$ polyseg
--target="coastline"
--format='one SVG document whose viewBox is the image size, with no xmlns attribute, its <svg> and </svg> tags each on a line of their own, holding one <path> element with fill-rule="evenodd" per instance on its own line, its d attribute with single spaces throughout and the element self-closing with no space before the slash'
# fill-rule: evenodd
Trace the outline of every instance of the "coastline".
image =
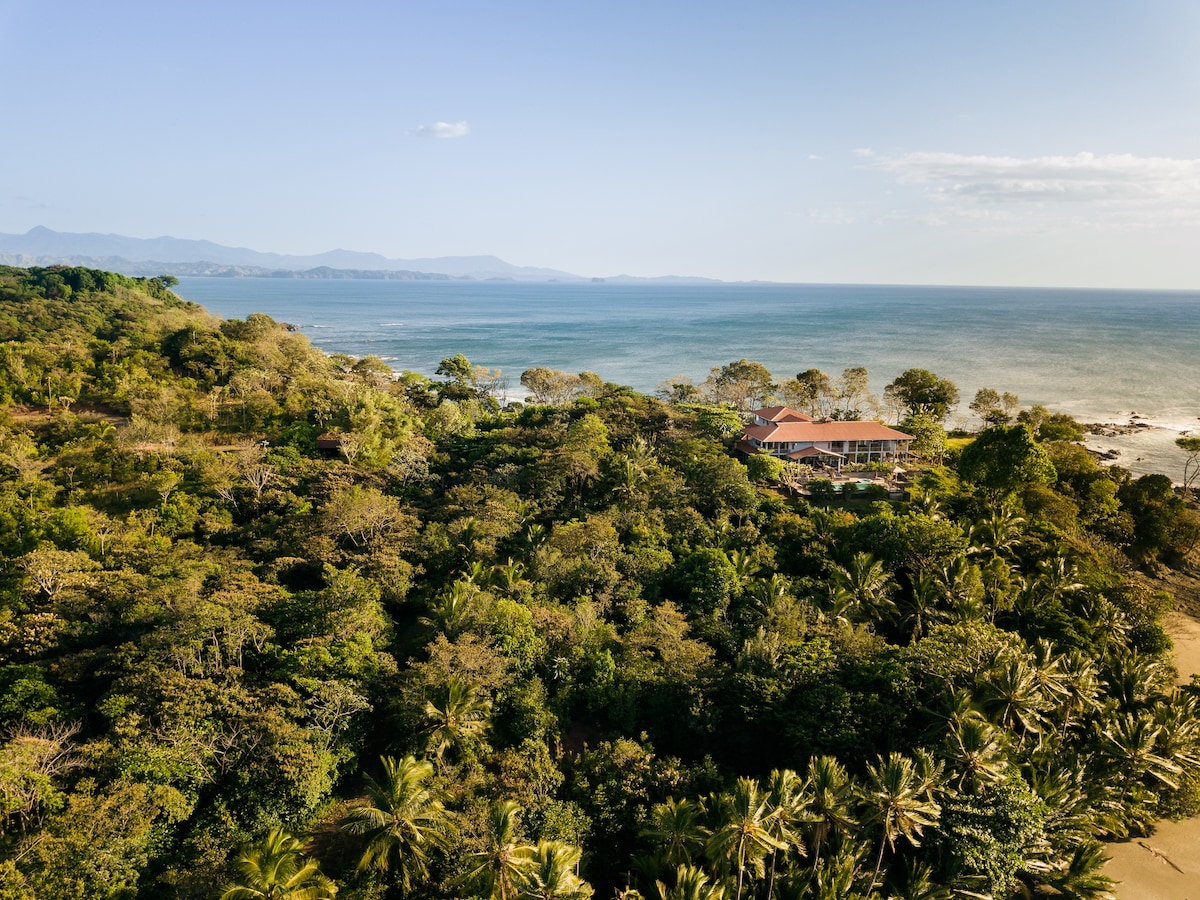
<svg viewBox="0 0 1200 900">
<path fill-rule="evenodd" d="M 1150 474 L 1163 474 L 1170 478 L 1175 485 L 1181 485 L 1181 477 L 1188 454 L 1174 444 L 1178 437 L 1200 434 L 1200 416 L 1191 422 L 1185 420 L 1152 418 L 1133 412 L 1125 424 L 1110 422 L 1084 424 L 1085 434 L 1082 443 L 1102 464 L 1118 466 L 1127 470 L 1135 477 Z"/>
</svg>

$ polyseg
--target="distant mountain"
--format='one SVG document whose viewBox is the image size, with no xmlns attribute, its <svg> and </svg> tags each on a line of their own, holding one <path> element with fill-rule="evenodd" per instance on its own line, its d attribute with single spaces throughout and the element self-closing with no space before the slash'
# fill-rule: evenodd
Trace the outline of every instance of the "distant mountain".
<svg viewBox="0 0 1200 900">
<path fill-rule="evenodd" d="M 39 226 L 22 235 L 0 234 L 0 260 L 11 265 L 93 265 L 133 275 L 147 274 L 249 276 L 282 276 L 286 273 L 305 273 L 305 277 L 359 277 L 345 271 L 398 273 L 392 277 L 418 277 L 425 275 L 481 280 L 496 279 L 544 282 L 548 281 L 583 282 L 589 279 L 553 269 L 512 265 L 494 256 L 464 256 L 414 259 L 390 259 L 381 255 L 340 249 L 308 256 L 263 253 L 246 248 L 227 247 L 208 241 L 165 237 L 143 239 L 111 234 L 85 233 L 61 233 Z"/>
</svg>

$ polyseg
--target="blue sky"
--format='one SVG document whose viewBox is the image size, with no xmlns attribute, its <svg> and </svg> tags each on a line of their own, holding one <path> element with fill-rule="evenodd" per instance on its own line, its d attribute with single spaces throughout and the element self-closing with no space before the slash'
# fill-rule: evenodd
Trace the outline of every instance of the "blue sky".
<svg viewBox="0 0 1200 900">
<path fill-rule="evenodd" d="M 494 254 L 516 264 L 548 266 L 590 276 L 686 274 L 741 280 L 1200 288 L 1200 4 L 1189 0 L 950 2 L 490 2 L 79 2 L 0 0 L 0 71 L 7 133 L 0 145 L 0 233 L 32 228 L 194 238 L 274 252 L 313 253 L 340 247 L 400 257 Z"/>
</svg>

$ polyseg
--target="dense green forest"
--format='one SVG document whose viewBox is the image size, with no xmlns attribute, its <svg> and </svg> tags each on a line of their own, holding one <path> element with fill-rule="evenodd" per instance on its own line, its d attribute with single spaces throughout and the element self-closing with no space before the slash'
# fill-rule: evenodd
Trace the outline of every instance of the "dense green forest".
<svg viewBox="0 0 1200 900">
<path fill-rule="evenodd" d="M 1188 566 L 1200 525 L 1168 479 L 1101 467 L 1076 443 L 1073 422 L 992 391 L 975 398 L 989 427 L 964 447 L 947 446 L 942 425 L 958 391 L 931 373 L 909 369 L 888 388 L 930 463 L 905 501 L 792 496 L 775 464 L 744 464 L 729 451 L 742 406 L 777 394 L 854 406 L 866 370 L 847 369 L 840 394 L 813 369 L 780 386 L 745 359 L 717 370 L 707 386 L 674 385 L 652 398 L 587 373 L 525 372 L 532 402 L 500 407 L 492 374 L 459 356 L 443 360 L 436 377 L 392 373 L 379 359 L 323 355 L 296 332 L 260 314 L 225 322 L 171 293 L 172 279 L 133 279 L 87 269 L 0 270 L 0 898 L 525 898 L 644 897 L 664 900 L 1104 896 L 1102 841 L 1146 833 L 1155 819 L 1200 811 L 1200 687 L 1177 688 L 1161 617 L 1173 601 L 1142 576 L 1162 566 Z"/>
</svg>

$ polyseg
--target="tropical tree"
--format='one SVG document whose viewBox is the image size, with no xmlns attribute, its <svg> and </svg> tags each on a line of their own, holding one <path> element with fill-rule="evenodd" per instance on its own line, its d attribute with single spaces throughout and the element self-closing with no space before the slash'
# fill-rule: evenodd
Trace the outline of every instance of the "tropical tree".
<svg viewBox="0 0 1200 900">
<path fill-rule="evenodd" d="M 924 827 L 936 826 L 942 808 L 931 796 L 931 786 L 914 765 L 914 760 L 893 751 L 885 760 L 881 756 L 875 764 L 868 764 L 866 782 L 860 793 L 866 823 L 877 825 L 880 831 L 879 845 L 868 894 L 872 892 L 877 882 L 885 847 L 895 852 L 895 842 L 903 836 L 914 846 L 919 846 Z"/>
<path fill-rule="evenodd" d="M 932 573 L 922 573 L 913 583 L 911 588 L 897 605 L 901 614 L 900 624 L 905 634 L 913 641 L 918 640 L 926 634 L 932 625 L 947 620 L 949 614 L 944 605 L 945 591 L 938 579 Z"/>
<path fill-rule="evenodd" d="M 986 426 L 1004 425 L 1009 423 L 1019 405 L 1019 398 L 1014 394 L 1007 392 L 1001 393 L 991 388 L 981 388 L 976 393 L 974 398 L 968 407 L 977 414 Z"/>
<path fill-rule="evenodd" d="M 427 616 L 421 617 L 421 623 L 438 628 L 445 633 L 447 637 L 453 639 L 465 628 L 470 619 L 481 591 L 475 583 L 464 577 L 451 582 L 430 602 Z"/>
<path fill-rule="evenodd" d="M 516 896 L 519 886 L 529 867 L 533 864 L 534 847 L 519 845 L 516 838 L 517 820 L 522 808 L 514 801 L 502 800 L 493 803 L 489 811 L 487 848 L 471 854 L 467 858 L 470 867 L 463 882 L 481 886 L 493 900 L 507 900 Z"/>
<path fill-rule="evenodd" d="M 1021 517 L 1010 503 L 1000 502 L 991 506 L 986 517 L 972 525 L 968 531 L 969 553 L 987 554 L 994 558 L 1009 558 L 1020 543 L 1022 536 L 1021 526 L 1025 525 L 1025 519 Z"/>
<path fill-rule="evenodd" d="M 1111 761 L 1123 784 L 1123 796 L 1133 791 L 1135 785 L 1147 780 L 1169 788 L 1178 788 L 1183 768 L 1177 761 L 1164 755 L 1158 745 L 1164 727 L 1156 722 L 1151 712 L 1145 710 L 1113 716 L 1099 728 L 1103 751 Z"/>
<path fill-rule="evenodd" d="M 763 364 L 743 358 L 721 367 L 714 367 L 705 383 L 705 390 L 715 402 L 730 404 L 741 411 L 747 411 L 761 405 L 773 396 L 776 389 L 770 372 Z"/>
<path fill-rule="evenodd" d="M 448 749 L 453 749 L 460 757 L 467 753 L 485 736 L 490 724 L 491 701 L 481 695 L 476 687 L 452 675 L 445 685 L 440 701 L 428 700 L 424 709 L 429 724 L 426 730 L 426 749 L 440 762 Z"/>
<path fill-rule="evenodd" d="M 1032 483 L 1053 484 L 1058 474 L 1044 447 L 1037 442 L 1030 427 L 1024 424 L 994 426 L 982 432 L 964 448 L 959 460 L 958 471 L 962 478 L 988 490 L 1001 493 L 1012 491 L 1023 485 Z"/>
<path fill-rule="evenodd" d="M 765 856 L 773 850 L 785 849 L 787 844 L 772 835 L 773 824 L 770 820 L 778 814 L 772 809 L 769 795 L 764 793 L 756 780 L 742 777 L 737 780 L 732 791 L 718 796 L 716 807 L 718 822 L 706 846 L 706 852 L 711 861 L 724 863 L 736 873 L 736 900 L 741 900 L 746 871 L 749 867 L 761 873 Z"/>
<path fill-rule="evenodd" d="M 767 895 L 768 899 L 774 896 L 777 858 L 781 853 L 786 855 L 790 850 L 794 850 L 801 856 L 806 855 L 806 849 L 799 826 L 805 822 L 807 814 L 807 797 L 803 781 L 792 769 L 772 770 L 769 776 L 767 786 L 770 809 L 767 825 L 770 836 L 785 846 L 771 851 Z"/>
<path fill-rule="evenodd" d="M 321 873 L 317 862 L 303 858 L 303 843 L 280 828 L 271 830 L 257 843 L 246 848 L 235 862 L 241 876 L 240 883 L 228 886 L 221 895 L 221 900 L 333 900 L 338 888 Z"/>
<path fill-rule="evenodd" d="M 831 379 L 827 374 L 817 368 L 811 368 L 797 374 L 795 380 L 787 382 L 785 386 L 808 411 L 812 416 L 824 416 L 828 410 L 833 390 Z"/>
<path fill-rule="evenodd" d="M 1005 732 L 993 726 L 976 713 L 953 719 L 943 744 L 942 753 L 949 764 L 953 775 L 948 783 L 961 793 L 979 793 L 985 786 L 1003 779 L 1008 766 Z"/>
<path fill-rule="evenodd" d="M 593 888 L 577 874 L 582 852 L 578 846 L 558 841 L 539 841 L 531 854 L 528 864 L 521 872 L 521 884 L 518 896 L 524 900 L 585 900 L 593 894 Z"/>
<path fill-rule="evenodd" d="M 1022 657 L 1013 656 L 999 666 L 980 683 L 981 704 L 993 721 L 1022 736 L 1030 733 L 1040 735 L 1047 720 L 1047 714 L 1051 706 L 1043 692 L 1036 666 Z"/>
<path fill-rule="evenodd" d="M 843 765 L 833 756 L 811 757 L 806 771 L 805 792 L 807 803 L 807 821 L 811 824 L 810 837 L 812 848 L 814 874 L 819 869 L 823 845 L 831 834 L 846 834 L 858 824 L 853 808 L 853 785 Z"/>
<path fill-rule="evenodd" d="M 443 803 L 426 786 L 433 773 L 432 763 L 410 756 L 398 761 L 388 755 L 380 759 L 385 773 L 381 783 L 367 776 L 368 801 L 352 808 L 342 822 L 342 828 L 351 834 L 364 836 L 366 844 L 357 868 L 393 873 L 403 891 L 407 891 L 415 881 L 424 878 L 428 870 L 429 850 L 446 846 L 448 819 Z"/>
<path fill-rule="evenodd" d="M 695 853 L 703 848 L 710 833 L 703 825 L 702 818 L 705 811 L 701 803 L 684 798 L 679 801 L 669 797 L 666 801 L 654 805 L 650 813 L 650 823 L 641 833 L 643 837 L 648 838 L 661 850 L 663 861 L 669 865 L 683 867 L 690 864 Z"/>
<path fill-rule="evenodd" d="M 938 421 L 944 421 L 960 398 L 957 386 L 952 382 L 924 369 L 908 369 L 884 388 L 885 397 L 894 398 L 904 405 L 910 415 L 926 414 Z"/>
<path fill-rule="evenodd" d="M 660 900 L 724 900 L 724 887 L 718 884 L 711 884 L 709 874 L 697 867 L 681 865 L 676 870 L 675 884 L 669 887 L 661 881 L 656 881 L 656 887 Z"/>
<path fill-rule="evenodd" d="M 887 621 L 893 618 L 897 612 L 896 606 L 889 596 L 891 578 L 882 563 L 866 552 L 857 552 L 851 559 L 848 565 L 833 567 L 831 583 L 850 600 L 849 609 L 857 619 L 873 622 Z"/>
<path fill-rule="evenodd" d="M 1109 859 L 1102 844 L 1092 838 L 1077 844 L 1063 864 L 1058 865 L 1040 879 L 1047 883 L 1068 900 L 1106 900 L 1113 895 L 1113 890 L 1116 885 L 1113 879 L 1103 874 L 1101 870 Z"/>
<path fill-rule="evenodd" d="M 1182 483 L 1185 495 L 1192 492 L 1192 487 L 1200 473 L 1200 436 L 1191 435 L 1177 438 L 1175 442 L 1178 447 L 1189 454 L 1184 466 Z"/>
</svg>

